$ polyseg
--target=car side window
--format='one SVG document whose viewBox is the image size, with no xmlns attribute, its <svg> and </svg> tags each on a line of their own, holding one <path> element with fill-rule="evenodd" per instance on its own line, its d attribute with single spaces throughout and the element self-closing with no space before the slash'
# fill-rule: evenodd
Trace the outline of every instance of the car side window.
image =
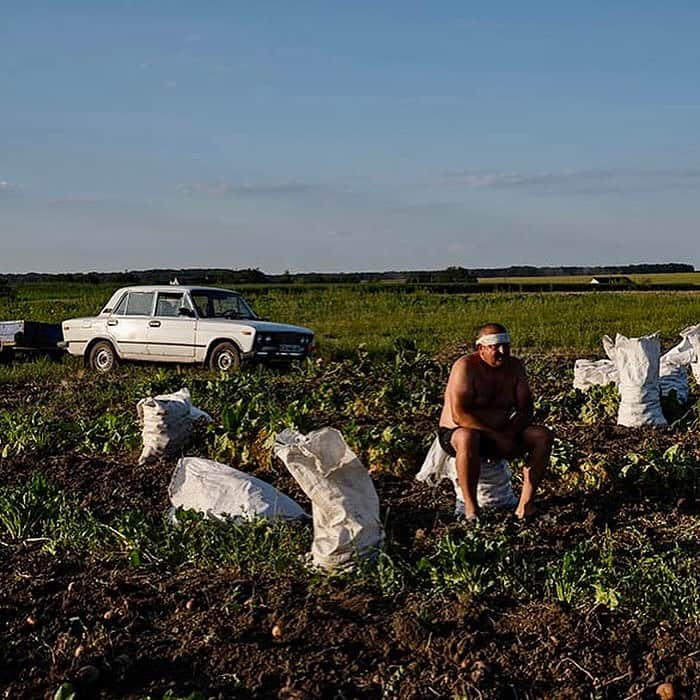
<svg viewBox="0 0 700 700">
<path fill-rule="evenodd" d="M 213 309 L 211 301 L 207 295 L 201 294 L 191 294 L 192 301 L 200 318 L 207 318 L 213 315 Z"/>
<path fill-rule="evenodd" d="M 179 313 L 179 309 L 183 306 L 187 306 L 184 301 L 182 293 L 159 293 L 156 308 L 156 316 L 167 317 L 178 317 Z"/>
<path fill-rule="evenodd" d="M 220 298 L 213 298 L 214 315 L 218 317 L 227 317 L 227 315 L 231 315 L 234 317 L 239 317 L 242 315 L 242 311 L 240 297 L 232 295 L 227 295 Z"/>
<path fill-rule="evenodd" d="M 128 294 L 124 294 L 119 301 L 112 311 L 112 315 L 119 315 L 121 316 L 126 314 L 126 308 L 127 304 Z"/>
<path fill-rule="evenodd" d="M 126 316 L 139 316 L 143 315 L 150 316 L 153 308 L 154 292 L 129 292 L 128 297 L 126 311 Z"/>
</svg>

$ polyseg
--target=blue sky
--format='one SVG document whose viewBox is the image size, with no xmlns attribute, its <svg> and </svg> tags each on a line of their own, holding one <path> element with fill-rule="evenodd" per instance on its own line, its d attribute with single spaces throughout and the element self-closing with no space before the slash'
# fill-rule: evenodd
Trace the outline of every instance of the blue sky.
<svg viewBox="0 0 700 700">
<path fill-rule="evenodd" d="M 3 0 L 0 39 L 0 272 L 75 271 L 211 266 L 258 267 L 268 272 L 444 268 L 448 266 L 564 265 L 683 261 L 700 267 L 697 239 L 700 208 L 700 5 L 693 2 L 362 2 L 178 2 L 174 1 L 46 2 Z"/>
</svg>

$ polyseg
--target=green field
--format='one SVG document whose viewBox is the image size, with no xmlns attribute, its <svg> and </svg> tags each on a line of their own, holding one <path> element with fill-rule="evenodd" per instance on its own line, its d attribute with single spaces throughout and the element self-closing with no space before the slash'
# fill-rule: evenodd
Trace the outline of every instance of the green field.
<svg viewBox="0 0 700 700">
<path fill-rule="evenodd" d="M 397 289 L 376 291 L 344 288 L 311 289 L 291 294 L 279 289 L 265 290 L 258 288 L 242 289 L 260 316 L 273 320 L 310 326 L 316 332 L 318 353 L 327 358 L 346 357 L 362 344 L 371 353 L 388 352 L 397 337 L 411 338 L 422 349 L 430 353 L 441 353 L 470 343 L 478 326 L 489 321 L 503 322 L 510 330 L 515 348 L 541 351 L 558 350 L 601 355 L 600 340 L 603 334 L 622 333 L 633 337 L 659 331 L 665 344 L 673 343 L 681 329 L 700 322 L 700 295 L 693 292 L 661 292 L 534 293 L 438 294 L 425 291 L 407 292 Z M 96 314 L 110 296 L 114 287 L 83 285 L 31 285 L 17 290 L 15 299 L 0 301 L 0 320 L 22 318 L 53 322 L 76 316 Z"/>
<path fill-rule="evenodd" d="M 568 276 L 542 276 L 520 277 L 489 277 L 479 278 L 479 284 L 514 284 L 525 285 L 558 284 L 570 284 L 574 285 L 589 284 L 594 275 L 570 275 Z M 685 284 L 700 285 L 700 271 L 690 273 L 670 273 L 636 274 L 624 275 L 637 284 L 647 286 L 677 284 Z"/>
</svg>

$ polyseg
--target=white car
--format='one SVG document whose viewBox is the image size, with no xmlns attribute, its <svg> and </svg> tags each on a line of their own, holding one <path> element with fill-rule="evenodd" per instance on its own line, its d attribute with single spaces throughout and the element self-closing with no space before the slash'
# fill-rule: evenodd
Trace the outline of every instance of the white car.
<svg viewBox="0 0 700 700">
<path fill-rule="evenodd" d="M 312 351 L 313 331 L 303 327 L 270 322 L 259 319 L 241 295 L 226 289 L 193 286 L 165 285 L 124 287 L 115 292 L 98 316 L 64 320 L 62 324 L 64 347 L 70 354 L 84 357 L 87 365 L 102 373 L 110 371 L 122 360 L 187 363 L 202 363 L 215 370 L 228 371 L 237 369 L 243 360 L 255 359 L 289 361 L 306 357 Z"/>
</svg>

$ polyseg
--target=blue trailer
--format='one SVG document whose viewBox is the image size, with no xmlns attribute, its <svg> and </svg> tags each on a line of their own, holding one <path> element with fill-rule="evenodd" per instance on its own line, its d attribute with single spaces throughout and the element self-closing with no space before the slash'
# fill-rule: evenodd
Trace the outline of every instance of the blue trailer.
<svg viewBox="0 0 700 700">
<path fill-rule="evenodd" d="M 63 339 L 61 325 L 24 320 L 13 320 L 11 321 L 0 321 L 0 362 L 10 362 L 17 353 L 45 354 L 56 360 L 60 360 L 64 352 L 62 345 Z"/>
</svg>

